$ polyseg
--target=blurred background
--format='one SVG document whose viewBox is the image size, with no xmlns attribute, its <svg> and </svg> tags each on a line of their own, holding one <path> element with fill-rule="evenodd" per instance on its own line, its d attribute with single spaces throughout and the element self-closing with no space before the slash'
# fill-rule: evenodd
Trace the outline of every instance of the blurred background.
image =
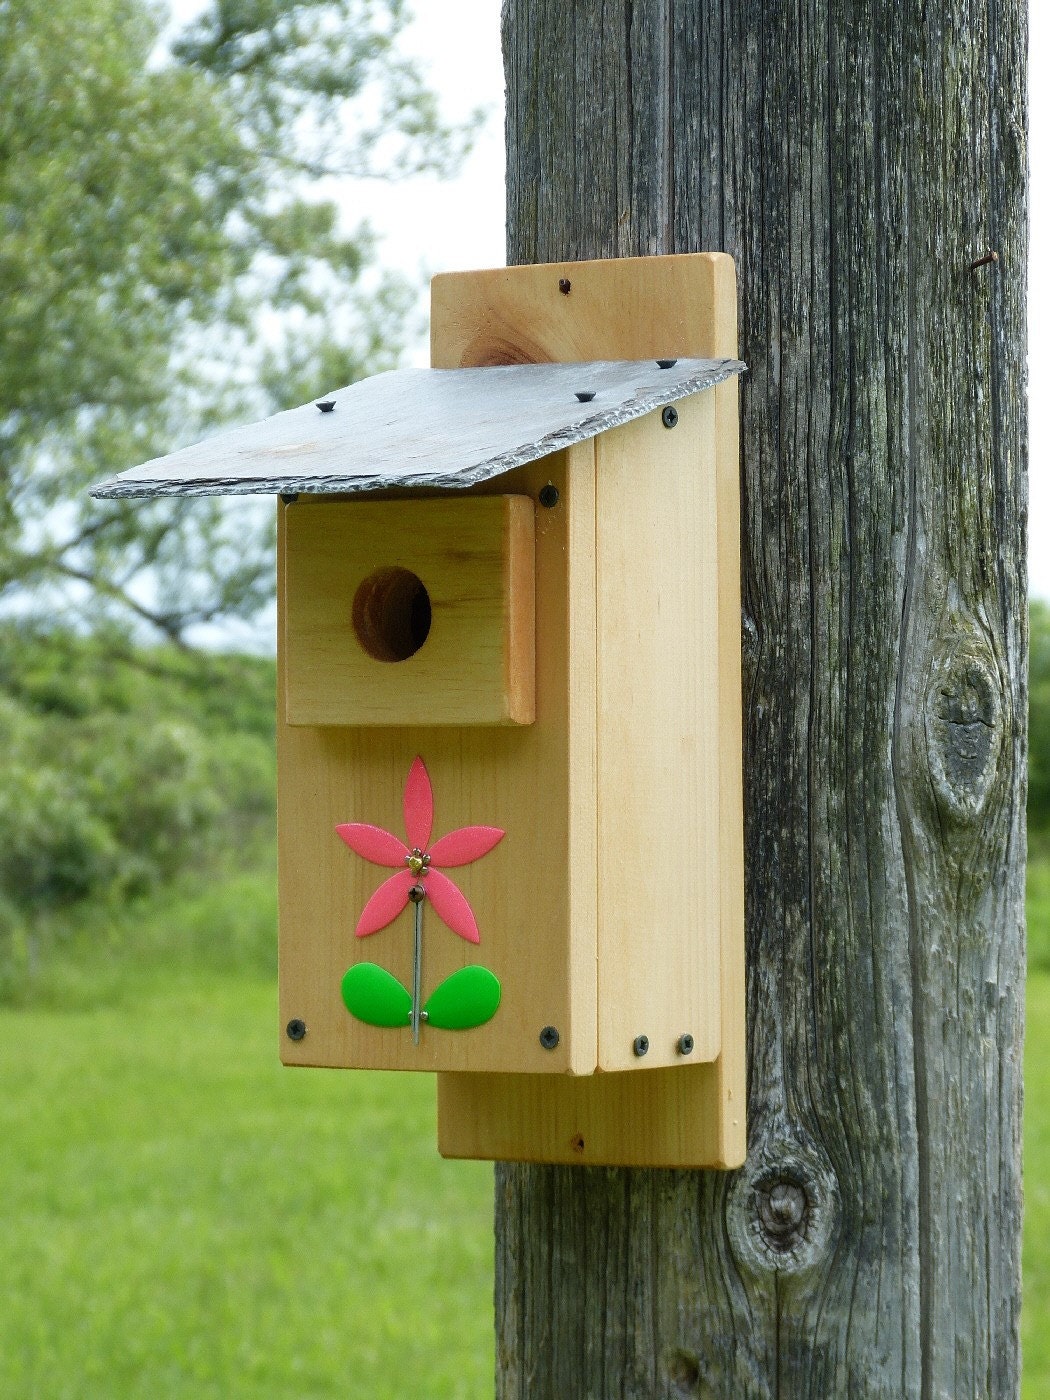
<svg viewBox="0 0 1050 1400">
<path fill-rule="evenodd" d="M 503 89 L 498 0 L 423 6 L 413 19 L 397 0 L 177 0 L 165 10 L 145 0 L 0 0 L 0 471 L 0 746 L 0 1236 L 7 1246 L 0 1290 L 0 1395 L 478 1397 L 492 1392 L 491 1167 L 437 1159 L 430 1077 L 283 1073 L 276 1063 L 273 516 L 270 502 L 92 503 L 87 485 L 238 419 L 259 417 L 388 367 L 426 363 L 426 280 L 433 271 L 503 264 Z M 1050 491 L 1044 466 L 1050 395 L 1033 395 L 1031 418 L 1031 722 L 1025 1285 L 1025 1395 L 1050 1394 L 1050 787 L 1050 549 Z M 1032 211 L 1030 375 L 1046 379 L 1044 251 L 1050 239 L 1049 97 L 1037 83 L 1031 94 Z M 1031 72 L 1050 59 L 1050 12 L 1033 6 Z"/>
</svg>

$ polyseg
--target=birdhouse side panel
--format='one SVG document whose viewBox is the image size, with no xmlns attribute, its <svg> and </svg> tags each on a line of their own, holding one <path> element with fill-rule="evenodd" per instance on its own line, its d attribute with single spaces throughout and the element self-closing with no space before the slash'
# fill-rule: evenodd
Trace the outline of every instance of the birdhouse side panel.
<svg viewBox="0 0 1050 1400">
<path fill-rule="evenodd" d="M 654 413 L 596 439 L 598 652 L 599 1067 L 607 1071 L 715 1060 L 721 1048 L 718 597 L 713 396 L 707 392 L 680 403 L 676 422 Z"/>
</svg>

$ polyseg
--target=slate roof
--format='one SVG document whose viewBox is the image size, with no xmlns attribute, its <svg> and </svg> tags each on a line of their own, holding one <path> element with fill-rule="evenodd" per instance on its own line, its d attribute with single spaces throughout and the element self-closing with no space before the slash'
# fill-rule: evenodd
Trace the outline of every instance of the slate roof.
<svg viewBox="0 0 1050 1400">
<path fill-rule="evenodd" d="M 382 373 L 326 395 L 324 399 L 243 427 L 232 429 L 123 473 L 92 488 L 95 497 L 126 497 L 359 492 L 395 487 L 467 488 L 727 380 L 745 368 L 738 360 L 678 359 L 661 368 L 658 361 L 520 365 L 454 370 L 412 369 Z M 581 403 L 580 393 L 594 396 Z"/>
</svg>

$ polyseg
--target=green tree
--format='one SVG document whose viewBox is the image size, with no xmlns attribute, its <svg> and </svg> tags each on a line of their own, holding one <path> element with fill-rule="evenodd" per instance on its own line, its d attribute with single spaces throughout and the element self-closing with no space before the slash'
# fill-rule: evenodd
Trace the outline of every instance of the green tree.
<svg viewBox="0 0 1050 1400">
<path fill-rule="evenodd" d="M 330 196 L 333 175 L 393 178 L 420 170 L 449 171 L 465 149 L 471 132 L 444 126 L 417 70 L 396 53 L 406 14 L 400 0 L 215 0 L 192 26 L 167 47 L 161 44 L 161 17 L 146 0 L 0 0 L 0 607 L 22 594 L 47 603 L 76 596 L 95 619 L 137 615 L 178 641 L 194 623 L 257 610 L 270 593 L 272 575 L 268 514 L 248 539 L 243 509 L 231 528 L 220 502 L 164 503 L 149 507 L 91 503 L 85 492 L 91 481 L 192 439 L 231 415 L 270 412 L 395 363 L 411 323 L 414 290 L 377 270 L 375 242 L 365 220 L 348 230 Z"/>
</svg>

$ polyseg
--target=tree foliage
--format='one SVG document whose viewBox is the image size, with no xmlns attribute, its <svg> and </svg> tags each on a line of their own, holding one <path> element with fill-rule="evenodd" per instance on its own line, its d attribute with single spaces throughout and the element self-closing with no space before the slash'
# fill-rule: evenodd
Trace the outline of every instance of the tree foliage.
<svg viewBox="0 0 1050 1400">
<path fill-rule="evenodd" d="M 271 867 L 275 797 L 273 659 L 192 653 L 170 646 L 131 645 L 105 628 L 91 638 L 59 628 L 4 621 L 0 623 L 0 732 L 4 749 L 4 781 L 0 788 L 0 1004 L 27 991 L 34 967 L 62 960 L 64 938 L 85 929 L 97 962 L 122 927 L 132 939 L 139 934 L 138 909 L 152 898 L 169 897 L 190 871 L 196 889 Z M 228 942 L 230 911 L 210 933 L 211 941 Z M 169 931 L 173 945 L 187 942 L 187 930 L 176 922 Z M 273 947 L 272 925 L 259 946 Z"/>
<path fill-rule="evenodd" d="M 221 503 L 93 504 L 85 495 L 89 482 L 190 440 L 232 416 L 273 411 L 394 363 L 410 324 L 413 289 L 376 271 L 375 242 L 364 219 L 350 227 L 333 198 L 335 176 L 391 178 L 418 170 L 448 171 L 463 151 L 470 131 L 445 127 L 417 70 L 396 53 L 406 14 L 399 0 L 213 0 L 195 24 L 165 47 L 158 16 L 145 0 L 0 0 L 0 302 L 5 308 L 0 358 L 0 606 L 31 593 L 52 603 L 78 598 L 94 620 L 136 614 L 177 640 L 196 622 L 255 611 L 270 593 L 272 573 L 267 522 L 249 539 L 243 506 L 231 527 Z"/>
</svg>

